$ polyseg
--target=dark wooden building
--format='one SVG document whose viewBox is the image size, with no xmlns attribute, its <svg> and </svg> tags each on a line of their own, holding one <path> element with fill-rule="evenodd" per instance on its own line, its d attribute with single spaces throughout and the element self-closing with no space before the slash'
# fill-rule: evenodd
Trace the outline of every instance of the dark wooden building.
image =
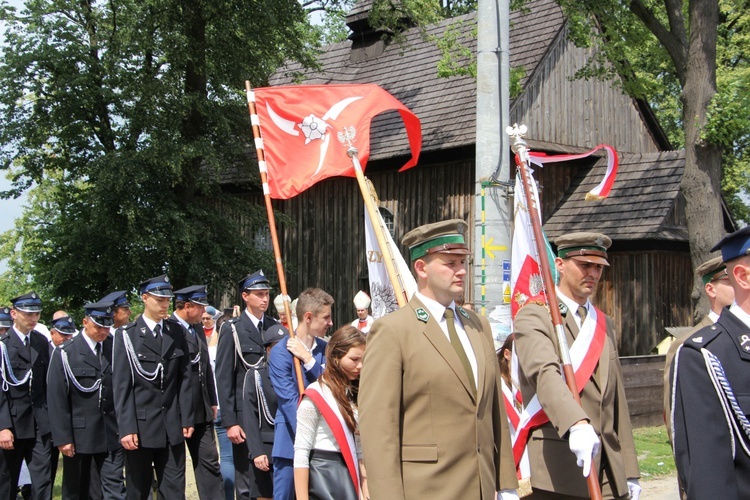
<svg viewBox="0 0 750 500">
<path fill-rule="evenodd" d="M 620 152 L 620 172 L 609 200 L 585 203 L 583 194 L 601 180 L 605 167 L 601 158 L 557 164 L 535 173 L 542 187 L 545 229 L 550 238 L 571 230 L 603 231 L 612 237 L 611 266 L 606 272 L 594 302 L 614 318 L 620 331 L 621 355 L 646 354 L 663 337 L 664 327 L 690 324 L 692 313 L 690 295 L 692 281 L 686 229 L 679 186 L 684 164 L 683 153 L 668 151 L 669 145 L 647 105 L 623 94 L 615 82 L 570 79 L 592 53 L 568 42 L 566 21 L 554 0 L 531 0 L 524 11 L 511 14 L 510 55 L 512 68 L 523 68 L 522 91 L 511 103 L 511 121 L 528 125 L 530 148 L 548 152 L 579 152 L 605 142 Z M 328 46 L 319 58 L 320 71 L 303 73 L 303 84 L 342 83 L 378 83 L 411 109 L 423 122 L 423 150 L 418 166 L 400 174 L 396 172 L 409 152 L 404 131 L 397 114 L 383 114 L 373 122 L 370 159 L 365 172 L 377 191 L 382 209 L 392 216 L 394 239 L 398 242 L 405 232 L 420 224 L 453 217 L 474 221 L 476 81 L 470 77 L 437 78 L 437 64 L 441 56 L 433 41 L 425 39 L 417 28 L 404 32 L 405 44 L 388 43 L 366 23 L 371 0 L 356 4 L 347 20 L 353 32 L 349 41 Z M 336 326 L 352 321 L 356 314 L 351 301 L 358 289 L 367 289 L 363 203 L 354 178 L 336 178 L 320 182 L 294 199 L 274 202 L 274 208 L 288 220 L 279 226 L 290 294 L 294 297 L 307 286 L 320 286 L 336 298 L 334 313 Z M 473 14 L 442 22 L 427 30 L 429 38 L 442 38 L 448 30 L 457 30 L 474 50 L 476 45 L 470 34 L 477 24 Z M 244 198 L 261 200 L 258 191 L 243 190 L 254 164 L 225 179 L 226 187 Z M 271 85 L 291 84 L 300 67 L 283 68 L 271 78 Z M 504 189 L 490 190 L 489 196 L 505 196 Z"/>
</svg>

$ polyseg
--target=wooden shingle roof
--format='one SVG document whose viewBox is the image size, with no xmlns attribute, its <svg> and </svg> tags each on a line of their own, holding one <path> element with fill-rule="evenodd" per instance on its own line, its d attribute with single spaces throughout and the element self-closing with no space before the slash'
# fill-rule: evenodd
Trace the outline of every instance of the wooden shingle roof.
<svg viewBox="0 0 750 500">
<path fill-rule="evenodd" d="M 446 20 L 427 29 L 428 40 L 423 38 L 418 27 L 405 31 L 405 45 L 393 43 L 387 46 L 382 54 L 365 61 L 354 62 L 350 61 L 351 41 L 342 42 L 324 48 L 318 60 L 321 66 L 320 71 L 304 72 L 298 64 L 292 64 L 276 72 L 269 80 L 272 86 L 294 84 L 294 74 L 300 72 L 304 75 L 302 84 L 353 83 L 376 83 L 387 90 L 408 107 L 421 119 L 423 130 L 423 152 L 436 151 L 475 144 L 476 116 L 476 80 L 468 76 L 437 78 L 437 65 L 441 55 L 432 38 L 442 38 L 450 29 L 457 29 L 468 46 L 476 52 L 476 37 L 473 33 L 476 27 L 475 13 Z M 528 80 L 565 24 L 561 8 L 552 0 L 532 0 L 526 4 L 524 11 L 511 13 L 510 54 L 511 67 L 524 67 L 525 73 L 523 84 Z M 371 136 L 371 159 L 376 160 L 407 154 L 408 147 L 400 118 L 397 113 L 385 113 L 374 120 Z"/>
<path fill-rule="evenodd" d="M 590 231 L 605 233 L 614 240 L 636 240 L 641 239 L 687 241 L 687 228 L 683 225 L 669 225 L 671 211 L 676 204 L 685 163 L 684 150 L 642 154 L 625 154 L 620 157 L 618 175 L 608 198 L 600 201 L 585 201 L 585 194 L 600 182 L 606 170 L 606 159 L 602 158 L 593 167 L 580 169 L 563 199 L 543 227 L 551 240 L 565 232 Z"/>
</svg>

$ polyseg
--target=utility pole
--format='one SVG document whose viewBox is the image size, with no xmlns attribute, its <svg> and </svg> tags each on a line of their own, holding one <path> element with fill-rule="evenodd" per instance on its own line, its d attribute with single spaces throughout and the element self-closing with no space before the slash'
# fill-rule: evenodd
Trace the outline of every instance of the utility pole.
<svg viewBox="0 0 750 500">
<path fill-rule="evenodd" d="M 511 229 L 513 217 L 511 210 L 511 198 L 508 191 L 510 184 L 510 143 L 505 130 L 509 123 L 509 0 L 478 0 L 477 76 L 476 139 L 474 249 L 473 275 L 474 279 L 474 304 L 477 312 L 485 314 L 489 319 L 496 343 L 502 341 L 510 332 L 510 265 Z"/>
</svg>

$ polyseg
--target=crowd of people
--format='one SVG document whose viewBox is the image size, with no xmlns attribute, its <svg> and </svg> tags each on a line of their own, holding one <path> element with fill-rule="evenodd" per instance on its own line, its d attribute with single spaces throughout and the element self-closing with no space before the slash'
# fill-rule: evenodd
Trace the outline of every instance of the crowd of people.
<svg viewBox="0 0 750 500">
<path fill-rule="evenodd" d="M 556 239 L 557 299 L 564 324 L 555 326 L 543 297 L 529 297 L 515 319 L 513 335 L 496 354 L 488 319 L 461 305 L 469 249 L 464 238 L 466 222 L 454 219 L 421 226 L 404 235 L 418 289 L 406 306 L 375 321 L 368 315 L 369 297 L 361 291 L 354 297 L 357 319 L 331 333 L 333 297 L 320 288 L 308 288 L 292 303 L 291 318 L 283 313 L 291 298 L 279 295 L 274 302 L 280 319 L 269 316 L 271 284 L 261 270 L 247 275 L 238 283 L 243 305 L 224 315 L 209 305 L 206 286 L 194 285 L 175 290 L 167 274 L 143 281 L 138 289 L 144 312 L 132 321 L 128 293 L 118 290 L 84 306 L 81 331 L 65 311 L 54 313 L 48 338 L 39 320 L 44 302 L 34 291 L 14 298 L 0 313 L 0 499 L 16 499 L 22 464 L 28 464 L 32 498 L 49 500 L 62 454 L 62 498 L 123 499 L 184 498 L 188 453 L 200 499 L 447 499 L 588 498 L 592 487 L 600 489 L 603 498 L 640 498 L 639 471 L 612 321 L 589 301 L 608 263 L 609 237 L 595 233 L 571 233 Z M 727 236 L 716 248 L 723 254 L 699 269 L 713 308 L 707 322 L 677 343 L 667 364 L 665 404 L 684 498 L 750 498 L 750 443 L 744 363 L 750 361 L 750 227 Z M 572 364 L 579 394 L 573 395 L 564 382 L 561 364 Z M 528 489 L 519 489 L 521 455 L 528 461 Z"/>
</svg>

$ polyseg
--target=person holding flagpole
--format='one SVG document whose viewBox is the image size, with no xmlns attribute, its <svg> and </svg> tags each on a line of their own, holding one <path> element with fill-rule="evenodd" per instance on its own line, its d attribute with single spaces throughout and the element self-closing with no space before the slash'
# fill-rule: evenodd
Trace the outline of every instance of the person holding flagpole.
<svg viewBox="0 0 750 500">
<path fill-rule="evenodd" d="M 493 499 L 499 490 L 501 499 L 517 499 L 517 483 L 507 421 L 499 385 L 499 371 L 488 319 L 454 304 L 463 294 L 467 255 L 471 254 L 463 236 L 468 226 L 463 220 L 454 219 L 423 225 L 407 233 L 401 241 L 409 250 L 418 290 L 406 306 L 376 320 L 369 333 L 363 363 L 359 397 L 360 430 L 370 495 L 374 499 L 402 500 L 416 498 L 458 498 L 470 500 Z"/>
<path fill-rule="evenodd" d="M 640 494 L 639 471 L 612 321 L 590 303 L 590 299 L 608 263 L 607 254 L 612 239 L 602 234 L 580 232 L 563 235 L 556 240 L 558 255 L 554 262 L 560 278 L 556 290 L 577 383 L 580 392 L 581 406 L 574 399 L 562 377 L 557 338 L 545 303 L 530 298 L 513 319 L 524 407 L 532 416 L 527 430 L 533 499 L 590 498 L 586 480 L 593 466 L 599 473 L 602 499 L 638 499 Z"/>
</svg>

